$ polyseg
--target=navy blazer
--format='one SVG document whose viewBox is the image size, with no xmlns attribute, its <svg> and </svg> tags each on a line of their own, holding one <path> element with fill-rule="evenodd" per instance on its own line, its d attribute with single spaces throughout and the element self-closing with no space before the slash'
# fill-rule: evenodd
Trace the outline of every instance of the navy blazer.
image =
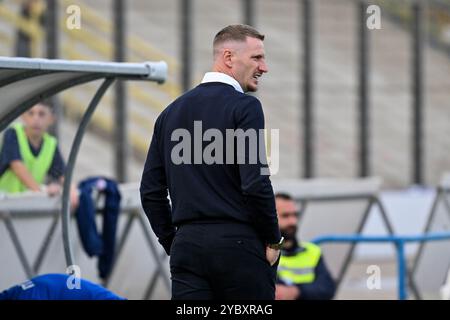
<svg viewBox="0 0 450 320">
<path fill-rule="evenodd" d="M 157 118 L 142 177 L 140 189 L 141 199 L 144 210 L 156 235 L 168 254 L 175 232 L 176 226 L 194 221 L 211 219 L 232 220 L 250 224 L 257 230 L 262 240 L 267 243 L 277 243 L 280 238 L 273 191 L 269 175 L 261 175 L 261 168 L 268 168 L 265 156 L 257 159 L 255 163 L 248 161 L 253 150 L 246 143 L 245 150 L 237 147 L 236 139 L 227 139 L 227 129 L 241 129 L 245 132 L 250 129 L 257 131 L 264 129 L 264 116 L 261 104 L 257 98 L 237 91 L 231 85 L 219 82 L 210 82 L 201 84 L 181 96 L 168 106 Z M 207 163 L 203 157 L 199 163 L 199 157 L 216 138 L 202 136 L 209 128 L 222 135 L 223 148 L 211 153 L 215 156 L 223 156 L 224 162 Z M 180 143 L 191 146 L 191 150 L 180 150 Z M 264 146 L 264 141 L 257 140 L 258 153 Z M 182 163 L 173 160 L 174 153 L 184 159 Z M 236 163 L 238 158 L 248 160 L 243 164 Z M 225 161 L 232 152 L 233 161 Z M 189 138 L 180 133 L 189 133 Z M 169 191 L 171 202 L 167 199 Z"/>
</svg>

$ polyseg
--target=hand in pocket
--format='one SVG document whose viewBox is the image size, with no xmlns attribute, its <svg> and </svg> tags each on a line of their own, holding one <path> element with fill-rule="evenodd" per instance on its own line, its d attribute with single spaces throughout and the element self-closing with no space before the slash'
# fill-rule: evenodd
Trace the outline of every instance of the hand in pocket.
<svg viewBox="0 0 450 320">
<path fill-rule="evenodd" d="M 280 254 L 280 250 L 273 249 L 269 247 L 266 247 L 266 258 L 270 265 L 273 266 L 276 262 L 278 259 Z"/>
</svg>

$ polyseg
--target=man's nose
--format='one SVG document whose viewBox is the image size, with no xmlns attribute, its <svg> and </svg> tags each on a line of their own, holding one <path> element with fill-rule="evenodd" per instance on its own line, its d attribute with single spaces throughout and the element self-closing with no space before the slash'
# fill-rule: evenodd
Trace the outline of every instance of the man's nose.
<svg viewBox="0 0 450 320">
<path fill-rule="evenodd" d="M 264 62 L 266 61 L 262 61 L 259 66 L 259 71 L 262 73 L 266 73 L 268 72 L 268 68 L 266 63 Z"/>
<path fill-rule="evenodd" d="M 291 225 L 295 225 L 295 227 L 298 223 L 298 218 L 293 216 L 292 216 L 289 221 L 289 222 Z"/>
</svg>

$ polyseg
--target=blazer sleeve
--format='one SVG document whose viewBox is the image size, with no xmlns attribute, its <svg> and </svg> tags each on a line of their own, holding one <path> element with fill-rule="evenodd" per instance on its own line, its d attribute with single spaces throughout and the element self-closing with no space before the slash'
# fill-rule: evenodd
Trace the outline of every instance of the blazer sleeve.
<svg viewBox="0 0 450 320">
<path fill-rule="evenodd" d="M 176 230 L 172 222 L 171 208 L 168 197 L 168 189 L 164 166 L 158 141 L 158 130 L 160 121 L 159 117 L 155 124 L 152 140 L 150 145 L 142 176 L 140 187 L 140 192 L 141 202 L 145 213 L 155 234 L 168 255 L 170 254 L 170 249 Z"/>
<path fill-rule="evenodd" d="M 278 243 L 281 237 L 279 229 L 273 190 L 269 176 L 262 173 L 268 169 L 266 156 L 264 135 L 259 133 L 264 129 L 264 116 L 261 104 L 255 97 L 250 96 L 246 96 L 242 100 L 236 113 L 236 129 L 242 129 L 244 132 L 253 131 L 257 134 L 256 144 L 246 143 L 243 154 L 237 147 L 237 155 L 242 192 L 245 197 L 247 208 L 253 219 L 255 227 L 263 240 L 267 243 Z M 243 160 L 239 165 L 239 158 Z"/>
</svg>

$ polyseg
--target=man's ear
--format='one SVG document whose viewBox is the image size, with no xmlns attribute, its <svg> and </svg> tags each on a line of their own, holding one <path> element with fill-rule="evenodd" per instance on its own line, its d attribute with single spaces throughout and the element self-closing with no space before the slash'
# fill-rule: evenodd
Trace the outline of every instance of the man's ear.
<svg viewBox="0 0 450 320">
<path fill-rule="evenodd" d="M 233 55 L 232 51 L 228 49 L 225 49 L 223 52 L 223 59 L 226 66 L 230 68 L 233 66 L 233 60 L 232 62 Z"/>
</svg>

